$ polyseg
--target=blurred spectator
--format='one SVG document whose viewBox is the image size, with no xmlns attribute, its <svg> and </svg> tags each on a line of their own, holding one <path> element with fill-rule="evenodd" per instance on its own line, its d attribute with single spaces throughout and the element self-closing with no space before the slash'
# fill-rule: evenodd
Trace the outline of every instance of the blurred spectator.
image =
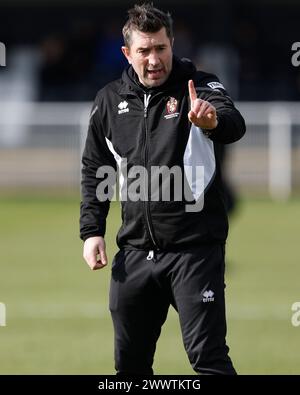
<svg viewBox="0 0 300 395">
<path fill-rule="evenodd" d="M 174 53 L 180 58 L 184 57 L 192 60 L 195 53 L 195 51 L 193 41 L 193 36 L 190 30 L 187 26 L 183 21 L 178 21 L 177 23 L 176 21 L 176 26 L 174 34 L 175 39 L 174 40 Z"/>
<path fill-rule="evenodd" d="M 227 90 L 230 86 L 230 92 L 228 92 L 235 101 L 239 96 L 239 69 L 240 65 L 238 53 L 232 46 L 226 44 L 210 43 L 212 44 L 201 45 L 196 54 L 196 65 L 198 69 L 216 74 Z"/>
<path fill-rule="evenodd" d="M 44 39 L 41 45 L 41 49 L 42 63 L 40 73 L 40 90 L 39 99 L 47 101 L 55 100 L 62 96 L 62 90 L 66 83 L 67 68 L 66 47 L 66 43 L 62 36 L 58 35 L 51 35 Z"/>
<path fill-rule="evenodd" d="M 123 25 L 118 20 L 112 19 L 105 23 L 102 27 L 101 35 L 98 38 L 95 50 L 94 82 L 96 83 L 99 88 L 104 85 L 109 81 L 113 80 L 119 77 L 127 63 L 125 58 L 121 51 L 121 46 L 124 45 L 122 35 L 118 26 Z"/>
<path fill-rule="evenodd" d="M 41 46 L 42 54 L 42 65 L 40 73 L 40 100 L 46 101 L 57 100 L 70 100 L 68 101 L 78 100 L 82 101 L 87 100 L 91 100 L 94 94 L 94 89 L 91 82 L 92 69 L 95 62 L 96 30 L 91 22 L 83 21 L 76 21 L 68 34 L 54 34 L 49 36 L 44 39 Z"/>
</svg>

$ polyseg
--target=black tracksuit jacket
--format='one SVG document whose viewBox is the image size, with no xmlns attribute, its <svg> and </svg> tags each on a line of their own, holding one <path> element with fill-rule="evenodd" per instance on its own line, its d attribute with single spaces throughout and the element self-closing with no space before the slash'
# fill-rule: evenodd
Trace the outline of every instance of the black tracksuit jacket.
<svg viewBox="0 0 300 395">
<path fill-rule="evenodd" d="M 102 180 L 96 177 L 97 169 L 102 166 L 111 166 L 116 169 L 123 164 L 122 160 L 126 159 L 128 169 L 136 165 L 144 166 L 151 173 L 151 166 L 179 166 L 183 173 L 186 166 L 204 166 L 204 207 L 200 210 L 192 213 L 186 210 L 187 200 L 154 201 L 142 199 L 137 201 L 122 201 L 122 225 L 117 236 L 117 243 L 120 249 L 165 250 L 184 250 L 204 244 L 218 242 L 225 243 L 228 231 L 228 223 L 224 199 L 219 156 L 220 145 L 236 142 L 246 133 L 244 120 L 216 76 L 196 70 L 193 64 L 187 60 L 180 60 L 174 57 L 172 71 L 167 81 L 159 87 L 148 89 L 141 86 L 131 65 L 124 71 L 121 79 L 111 82 L 98 92 L 91 114 L 87 138 L 82 158 L 82 194 L 80 224 L 80 236 L 83 241 L 92 236 L 104 236 L 110 200 L 100 201 L 96 195 L 97 184 Z M 188 115 L 190 108 L 188 86 L 189 78 L 194 81 L 198 97 L 211 103 L 217 109 L 218 123 L 217 129 L 205 132 L 189 122 Z M 193 194 L 195 203 L 200 196 Z M 133 180 L 127 178 L 128 184 Z M 149 175 L 149 191 L 151 178 Z M 192 184 L 188 184 L 193 191 Z"/>
</svg>

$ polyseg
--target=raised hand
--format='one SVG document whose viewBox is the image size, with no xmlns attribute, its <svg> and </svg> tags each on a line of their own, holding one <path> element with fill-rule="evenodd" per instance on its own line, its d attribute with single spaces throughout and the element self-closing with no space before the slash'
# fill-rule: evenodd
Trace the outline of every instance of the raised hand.
<svg viewBox="0 0 300 395">
<path fill-rule="evenodd" d="M 215 107 L 207 101 L 197 98 L 197 94 L 192 80 L 189 80 L 188 84 L 190 101 L 191 105 L 191 108 L 188 114 L 188 118 L 194 125 L 203 129 L 213 129 L 217 127 L 218 123 L 216 111 Z"/>
</svg>

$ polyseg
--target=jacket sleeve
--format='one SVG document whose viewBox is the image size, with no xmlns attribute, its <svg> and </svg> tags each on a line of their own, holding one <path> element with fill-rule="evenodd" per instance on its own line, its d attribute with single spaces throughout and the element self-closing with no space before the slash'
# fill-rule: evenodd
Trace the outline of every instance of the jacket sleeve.
<svg viewBox="0 0 300 395">
<path fill-rule="evenodd" d="M 80 238 L 85 241 L 88 237 L 97 236 L 104 236 L 106 228 L 106 218 L 108 214 L 110 203 L 109 199 L 103 200 L 97 196 L 97 185 L 101 182 L 101 178 L 97 178 L 97 172 L 100 166 L 111 166 L 116 171 L 116 163 L 112 154 L 109 150 L 105 139 L 97 98 L 96 98 L 91 112 L 87 136 L 82 157 L 81 184 L 80 224 Z"/>
<path fill-rule="evenodd" d="M 240 113 L 236 108 L 232 100 L 227 93 L 224 87 L 220 82 L 218 78 L 212 74 L 208 74 L 198 82 L 196 82 L 196 88 L 198 97 L 211 103 L 217 109 L 218 124 L 215 129 L 204 131 L 204 133 L 212 140 L 224 144 L 232 143 L 242 138 L 246 131 L 245 121 Z"/>
</svg>

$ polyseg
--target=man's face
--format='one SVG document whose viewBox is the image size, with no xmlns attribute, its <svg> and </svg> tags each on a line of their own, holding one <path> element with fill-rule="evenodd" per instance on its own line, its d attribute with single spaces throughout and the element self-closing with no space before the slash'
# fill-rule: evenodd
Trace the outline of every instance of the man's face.
<svg viewBox="0 0 300 395">
<path fill-rule="evenodd" d="M 154 33 L 146 33 L 135 30 L 131 32 L 131 44 L 130 48 L 123 46 L 122 51 L 128 61 L 132 66 L 138 76 L 140 82 L 147 87 L 154 87 L 162 85 L 168 78 L 172 69 L 172 45 L 166 33 L 166 29 L 164 28 Z"/>
</svg>

